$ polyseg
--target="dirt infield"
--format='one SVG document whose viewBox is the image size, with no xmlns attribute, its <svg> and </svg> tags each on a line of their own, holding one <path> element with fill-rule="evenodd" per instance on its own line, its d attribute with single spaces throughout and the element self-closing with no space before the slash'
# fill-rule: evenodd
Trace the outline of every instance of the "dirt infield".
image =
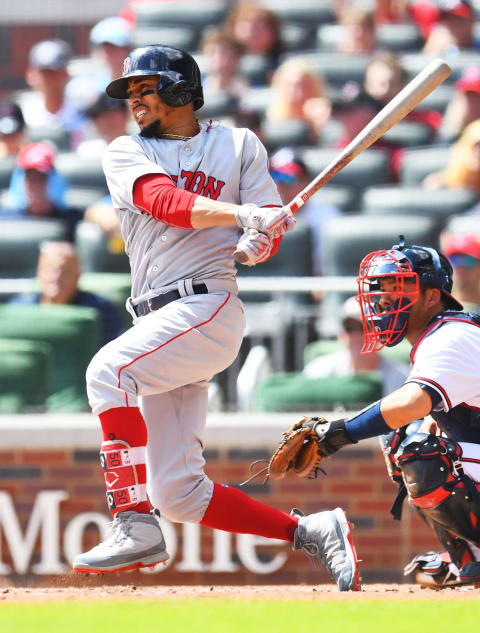
<svg viewBox="0 0 480 633">
<path fill-rule="evenodd" d="M 335 600 L 400 600 L 425 599 L 430 600 L 445 599 L 480 600 L 480 589 L 472 586 L 446 589 L 439 591 L 431 589 L 423 589 L 417 585 L 401 584 L 397 585 L 375 584 L 364 586 L 360 592 L 339 593 L 334 585 L 305 585 L 295 586 L 291 585 L 203 586 L 171 586 L 103 585 L 99 578 L 96 586 L 64 587 L 60 586 L 38 587 L 21 587 L 5 584 L 0 584 L 0 602 L 4 603 L 74 601 L 129 600 L 170 600 L 193 599 L 274 600 L 330 601 Z"/>
</svg>

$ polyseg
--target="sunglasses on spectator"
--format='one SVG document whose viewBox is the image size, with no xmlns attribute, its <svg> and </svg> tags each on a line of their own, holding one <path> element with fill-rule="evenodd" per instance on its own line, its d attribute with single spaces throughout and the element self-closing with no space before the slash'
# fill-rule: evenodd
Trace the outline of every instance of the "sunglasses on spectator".
<svg viewBox="0 0 480 633">
<path fill-rule="evenodd" d="M 470 268 L 475 266 L 480 263 L 480 259 L 474 257 L 470 255 L 457 253 L 459 254 L 453 254 L 449 256 L 450 261 L 453 267 L 465 267 Z"/>
<path fill-rule="evenodd" d="M 348 320 L 343 323 L 343 330 L 347 333 L 356 333 L 363 332 L 363 328 L 362 323 L 354 320 Z"/>
<path fill-rule="evenodd" d="M 292 184 L 298 181 L 298 175 L 289 174 L 271 169 L 270 173 L 274 181 L 274 182 L 286 184 Z"/>
</svg>

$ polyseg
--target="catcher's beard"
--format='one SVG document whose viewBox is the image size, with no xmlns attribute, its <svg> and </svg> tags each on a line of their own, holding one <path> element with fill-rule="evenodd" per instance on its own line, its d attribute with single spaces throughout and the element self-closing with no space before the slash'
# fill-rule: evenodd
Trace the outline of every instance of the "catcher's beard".
<svg viewBox="0 0 480 633">
<path fill-rule="evenodd" d="M 161 123 L 160 120 L 156 120 L 151 123 L 140 130 L 140 136 L 147 138 L 154 138 L 160 136 L 161 132 L 160 127 Z"/>
</svg>

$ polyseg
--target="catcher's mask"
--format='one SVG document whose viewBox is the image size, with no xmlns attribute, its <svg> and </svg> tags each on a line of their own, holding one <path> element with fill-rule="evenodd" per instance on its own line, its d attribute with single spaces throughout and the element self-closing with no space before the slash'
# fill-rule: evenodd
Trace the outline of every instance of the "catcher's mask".
<svg viewBox="0 0 480 633">
<path fill-rule="evenodd" d="M 446 257 L 439 253 L 433 248 L 415 245 L 405 246 L 402 235 L 399 245 L 395 245 L 389 250 L 381 250 L 370 253 L 361 261 L 358 280 L 358 298 L 361 309 L 364 334 L 364 342 L 362 353 L 376 352 L 386 346 L 391 347 L 401 342 L 406 334 L 412 306 L 419 300 L 420 288 L 437 288 L 441 291 L 447 308 L 460 311 L 464 307 L 451 295 L 452 283 L 452 268 Z"/>
<path fill-rule="evenodd" d="M 158 76 L 157 94 L 164 103 L 172 107 L 184 106 L 193 101 L 194 110 L 201 108 L 204 102 L 200 70 L 193 57 L 180 49 L 167 46 L 155 45 L 135 49 L 124 59 L 122 77 L 114 80 L 107 86 L 106 91 L 109 96 L 118 99 L 128 99 L 127 91 L 129 79 L 133 77 L 148 76 Z"/>
</svg>

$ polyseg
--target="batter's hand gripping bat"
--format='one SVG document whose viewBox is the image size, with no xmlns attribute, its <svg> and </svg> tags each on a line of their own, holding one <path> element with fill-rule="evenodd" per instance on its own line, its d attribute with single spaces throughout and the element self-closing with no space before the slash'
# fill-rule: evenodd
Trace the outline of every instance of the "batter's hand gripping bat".
<svg viewBox="0 0 480 633">
<path fill-rule="evenodd" d="M 410 112 L 441 83 L 451 74 L 451 67 L 443 60 L 438 58 L 433 60 L 388 103 L 343 150 L 335 159 L 330 162 L 320 174 L 316 177 L 289 203 L 285 207 L 293 214 L 318 191 L 321 187 L 332 179 L 336 174 L 353 160 L 356 156 L 369 147 L 393 126 Z M 242 263 L 242 251 L 237 251 L 235 255 L 236 261 Z"/>
</svg>

